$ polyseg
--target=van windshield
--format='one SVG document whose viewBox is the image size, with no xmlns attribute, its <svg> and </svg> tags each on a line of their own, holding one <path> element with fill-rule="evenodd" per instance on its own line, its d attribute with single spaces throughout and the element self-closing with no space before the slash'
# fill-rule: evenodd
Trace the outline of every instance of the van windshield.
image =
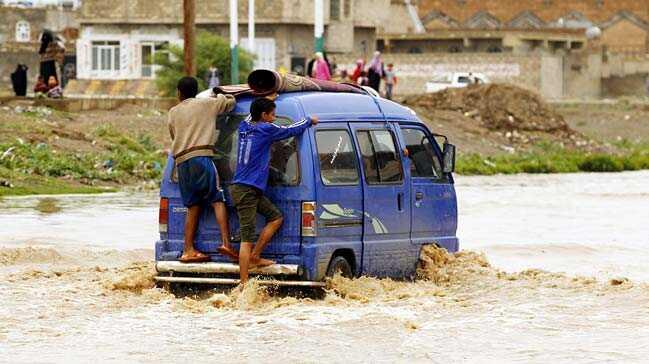
<svg viewBox="0 0 649 364">
<path fill-rule="evenodd" d="M 221 179 L 227 183 L 231 183 L 236 169 L 238 137 L 238 130 L 239 124 L 248 116 L 240 114 L 229 114 L 227 115 L 221 115 L 217 120 L 217 141 L 215 145 L 216 153 L 214 159 L 217 168 Z M 299 169 L 298 156 L 296 142 L 294 138 L 278 141 L 273 144 L 271 148 L 271 156 L 268 186 L 294 186 L 299 184 Z M 278 116 L 275 123 L 279 125 L 290 125 L 292 120 Z"/>
</svg>

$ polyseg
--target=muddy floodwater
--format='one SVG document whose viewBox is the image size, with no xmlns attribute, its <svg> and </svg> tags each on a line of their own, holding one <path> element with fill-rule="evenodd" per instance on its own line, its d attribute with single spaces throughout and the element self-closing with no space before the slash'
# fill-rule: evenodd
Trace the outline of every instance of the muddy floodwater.
<svg viewBox="0 0 649 364">
<path fill-rule="evenodd" d="M 227 294 L 206 291 L 199 297 L 178 298 L 153 286 L 152 246 L 157 234 L 157 195 L 152 193 L 8 198 L 0 199 L 0 363 L 58 362 L 180 362 L 192 360 L 218 362 L 413 362 L 454 363 L 462 362 L 581 363 L 605 362 L 642 363 L 649 359 L 649 172 L 609 174 L 529 175 L 457 178 L 460 215 L 458 233 L 463 251 L 453 256 L 435 249 L 426 249 L 416 282 L 399 282 L 369 278 L 350 280 L 338 278 L 328 283 L 328 293 L 322 300 L 270 295 L 254 284 Z"/>
</svg>

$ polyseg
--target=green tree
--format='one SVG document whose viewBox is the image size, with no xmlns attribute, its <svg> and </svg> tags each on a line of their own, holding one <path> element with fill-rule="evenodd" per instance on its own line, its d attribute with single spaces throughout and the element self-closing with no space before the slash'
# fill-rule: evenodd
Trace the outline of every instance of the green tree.
<svg viewBox="0 0 649 364">
<path fill-rule="evenodd" d="M 230 65 L 231 57 L 229 42 L 223 38 L 219 36 L 206 31 L 198 31 L 196 40 L 197 76 L 199 83 L 199 88 L 202 90 L 207 88 L 207 82 L 203 78 L 209 69 L 210 65 L 215 65 L 219 69 L 221 84 L 225 85 L 232 83 L 230 77 L 231 73 L 231 69 Z M 183 51 L 182 47 L 171 44 L 168 48 L 168 53 L 156 53 L 154 61 L 160 67 L 156 74 L 156 85 L 161 94 L 168 96 L 176 96 L 176 86 L 179 79 L 184 76 Z M 252 69 L 254 56 L 250 53 L 239 48 L 239 70 L 240 80 L 235 83 L 245 82 Z"/>
</svg>

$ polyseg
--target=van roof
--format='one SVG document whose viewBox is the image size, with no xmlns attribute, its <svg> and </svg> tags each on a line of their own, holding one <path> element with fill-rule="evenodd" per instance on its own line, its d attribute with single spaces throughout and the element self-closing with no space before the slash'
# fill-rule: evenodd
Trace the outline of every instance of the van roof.
<svg viewBox="0 0 649 364">
<path fill-rule="evenodd" d="M 307 92 L 281 93 L 276 100 L 277 108 L 277 115 L 289 117 L 293 119 L 300 118 L 304 115 L 314 115 L 319 117 L 322 122 L 345 121 L 382 121 L 386 118 L 398 122 L 421 122 L 412 110 L 389 100 L 361 94 L 311 91 Z M 250 104 L 255 99 L 251 95 L 238 98 L 234 113 L 249 114 Z"/>
</svg>

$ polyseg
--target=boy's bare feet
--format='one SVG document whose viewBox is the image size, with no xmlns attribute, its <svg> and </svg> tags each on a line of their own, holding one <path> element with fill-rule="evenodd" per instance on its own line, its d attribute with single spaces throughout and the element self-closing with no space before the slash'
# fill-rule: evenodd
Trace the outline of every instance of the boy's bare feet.
<svg viewBox="0 0 649 364">
<path fill-rule="evenodd" d="M 190 252 L 183 253 L 183 255 L 179 258 L 180 262 L 185 263 L 198 263 L 210 261 L 210 257 L 207 255 L 198 251 L 194 251 Z"/>
<path fill-rule="evenodd" d="M 252 257 L 250 259 L 250 266 L 253 267 L 264 267 L 269 266 L 275 264 L 275 262 L 271 260 L 262 258 Z"/>
<path fill-rule="evenodd" d="M 221 245 L 217 250 L 219 253 L 230 258 L 233 262 L 237 262 L 238 264 L 239 259 L 239 255 L 229 246 Z"/>
</svg>

